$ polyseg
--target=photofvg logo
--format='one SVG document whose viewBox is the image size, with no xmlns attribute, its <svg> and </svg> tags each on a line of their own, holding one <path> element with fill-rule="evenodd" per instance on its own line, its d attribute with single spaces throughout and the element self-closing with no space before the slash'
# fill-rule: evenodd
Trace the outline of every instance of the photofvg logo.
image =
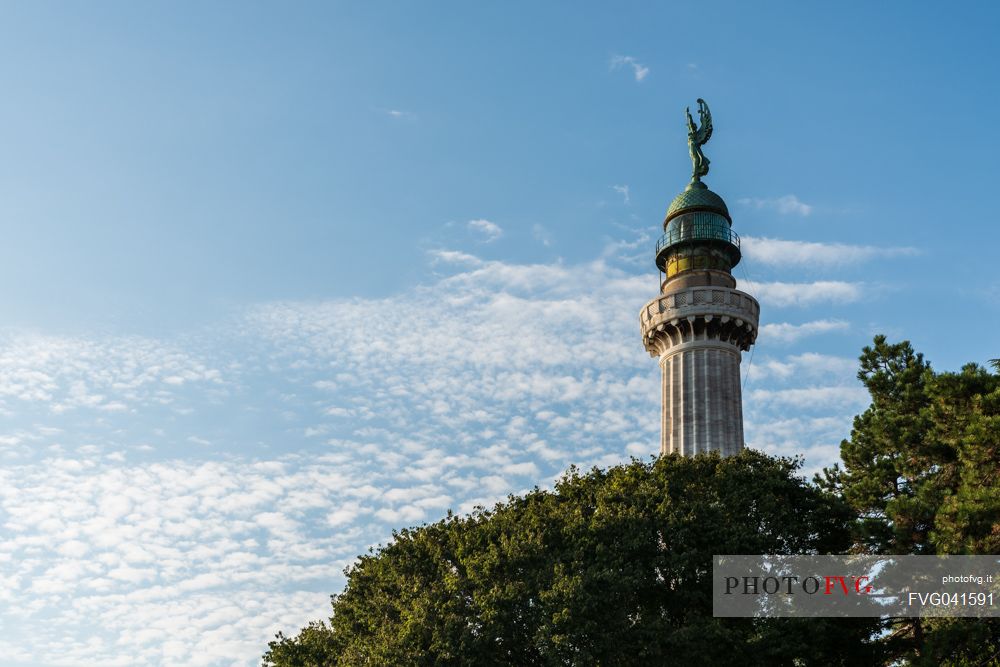
<svg viewBox="0 0 1000 667">
<path fill-rule="evenodd" d="M 844 595 L 855 594 L 870 594 L 874 591 L 870 583 L 871 577 L 864 575 L 826 575 L 822 577 L 810 576 L 801 579 L 796 575 L 784 575 L 782 576 L 746 576 L 740 577 L 730 576 L 725 578 L 725 594 L 730 595 L 737 593 L 748 595 L 757 595 L 761 593 L 772 595 L 782 592 L 788 595 L 799 593 L 809 595 L 816 595 L 823 589 L 822 595 L 830 595 L 842 590 Z"/>
<path fill-rule="evenodd" d="M 716 556 L 713 566 L 713 615 L 719 617 L 813 617 L 1000 616 L 1000 556 L 821 556 L 728 555 Z"/>
</svg>

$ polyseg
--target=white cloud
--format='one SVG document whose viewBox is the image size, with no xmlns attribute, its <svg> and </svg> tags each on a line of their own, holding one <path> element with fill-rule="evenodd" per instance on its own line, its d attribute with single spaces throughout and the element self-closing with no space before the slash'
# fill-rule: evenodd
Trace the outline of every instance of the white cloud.
<svg viewBox="0 0 1000 667">
<path fill-rule="evenodd" d="M 0 540 L 0 567 L 8 595 L 23 602 L 0 614 L 9 637 L 20 636 L 32 664 L 119 664 L 126 655 L 128 665 L 161 665 L 164 650 L 175 651 L 178 664 L 232 664 L 243 655 L 247 665 L 260 651 L 263 639 L 287 623 L 288 614 L 323 613 L 326 591 L 302 594 L 293 590 L 303 582 L 327 580 L 329 571 L 354 556 L 328 537 L 296 534 L 306 510 L 295 499 L 307 490 L 328 503 L 339 495 L 331 479 L 333 471 L 319 466 L 256 465 L 244 463 L 170 463 L 126 467 L 110 465 L 53 466 L 50 461 L 1 472 L 0 508 L 9 528 Z M 100 633 L 113 641 L 86 648 L 45 632 L 26 633 L 28 627 L 43 626 L 42 618 L 58 624 L 62 633 L 78 630 L 82 637 L 94 637 L 94 618 L 100 618 Z M 201 653 L 209 635 L 235 643 L 229 656 Z M 170 649 L 163 643 L 170 637 L 183 639 L 180 646 Z M 258 541 L 262 529 L 271 536 L 266 543 Z M 239 625 L 254 629 L 248 637 Z M 232 599 L 244 600 L 234 608 Z"/>
<path fill-rule="evenodd" d="M 813 206 L 800 201 L 795 194 L 790 194 L 775 198 L 743 198 L 738 200 L 739 204 L 758 209 L 772 210 L 782 214 L 792 214 L 802 216 L 809 216 L 813 210 Z"/>
<path fill-rule="evenodd" d="M 474 219 L 467 222 L 468 228 L 482 235 L 486 243 L 490 243 L 500 238 L 503 234 L 502 228 L 498 225 L 486 219 Z"/>
<path fill-rule="evenodd" d="M 344 585 L 340 571 L 373 544 L 385 543 L 394 528 L 440 518 L 449 507 L 462 511 L 552 479 L 572 463 L 584 468 L 646 457 L 658 451 L 659 370 L 640 345 L 636 312 L 655 292 L 655 275 L 630 273 L 614 262 L 636 243 L 617 243 L 599 260 L 576 265 L 491 262 L 456 250 L 434 250 L 431 261 L 449 264 L 448 276 L 388 297 L 260 304 L 182 345 L 146 339 L 56 339 L 25 335 L 0 339 L 0 397 L 12 423 L 0 440 L 0 622 L 6 630 L 0 650 L 25 664 L 256 665 L 269 637 L 329 614 L 328 596 Z M 762 354 L 751 372 L 746 398 L 747 442 L 781 455 L 806 452 L 809 466 L 829 465 L 835 442 L 849 433 L 851 412 L 863 406 L 849 359 L 807 352 L 786 356 Z M 770 283 L 759 287 L 765 303 L 805 304 L 851 297 L 852 283 Z M 761 335 L 786 340 L 847 327 L 836 319 L 764 326 Z M 101 407 L 116 403 L 128 410 L 109 413 Z"/>
<path fill-rule="evenodd" d="M 424 518 L 426 511 L 421 507 L 414 505 L 406 505 L 397 509 L 387 508 L 382 509 L 375 512 L 375 516 L 385 523 L 392 524 L 412 524 Z"/>
<path fill-rule="evenodd" d="M 434 250 L 429 253 L 434 264 L 441 263 L 461 265 L 472 267 L 483 266 L 483 261 L 475 256 L 461 251 L 445 250 Z"/>
<path fill-rule="evenodd" d="M 171 345 L 140 337 L 120 337 L 101 341 L 15 332 L 0 335 L 0 409 L 29 409 L 33 406 L 43 406 L 54 414 L 91 409 L 107 412 L 121 412 L 140 406 L 175 404 L 181 387 L 186 382 L 221 390 L 225 385 L 221 372 L 196 356 Z"/>
<path fill-rule="evenodd" d="M 856 302 L 862 298 L 866 286 L 862 283 L 838 281 L 817 281 L 808 283 L 798 283 L 776 282 L 757 283 L 753 286 L 756 296 L 761 302 L 774 307 L 809 306 L 824 302 L 843 303 Z"/>
<path fill-rule="evenodd" d="M 844 320 L 823 319 L 803 323 L 798 325 L 789 323 L 773 323 L 765 324 L 760 327 L 759 337 L 764 340 L 769 340 L 777 342 L 794 342 L 804 337 L 835 331 L 846 331 L 849 327 L 849 323 Z"/>
<path fill-rule="evenodd" d="M 649 72 L 649 68 L 641 64 L 632 56 L 615 55 L 611 58 L 610 65 L 611 69 L 614 70 L 623 67 L 631 67 L 636 82 L 640 82 L 645 79 Z"/>
<path fill-rule="evenodd" d="M 403 110 L 393 109 L 389 109 L 385 111 L 385 114 L 391 118 L 399 120 L 415 120 L 417 115 L 412 112 Z"/>
<path fill-rule="evenodd" d="M 869 401 L 869 396 L 866 390 L 859 386 L 816 386 L 774 390 L 766 389 L 756 389 L 751 392 L 751 397 L 753 401 L 763 404 L 786 404 L 792 407 L 823 411 L 832 408 L 842 408 L 846 407 L 863 408 Z"/>
<path fill-rule="evenodd" d="M 533 238 L 544 246 L 550 246 L 552 241 L 552 235 L 543 225 L 535 223 L 532 228 L 532 234 Z"/>
<path fill-rule="evenodd" d="M 509 464 L 503 467 L 502 472 L 514 476 L 526 476 L 537 479 L 540 473 L 538 466 L 534 462 L 529 461 L 515 464 Z"/>
<path fill-rule="evenodd" d="M 854 263 L 859 263 L 882 257 L 886 258 L 917 255 L 920 251 L 911 247 L 886 247 L 864 246 L 835 243 L 823 243 L 752 237 L 742 237 L 742 250 L 749 259 L 763 264 L 785 266 L 833 267 Z"/>
<path fill-rule="evenodd" d="M 858 364 L 855 359 L 808 352 L 802 354 L 792 355 L 782 359 L 766 358 L 756 360 L 748 371 L 755 382 L 765 378 L 774 378 L 780 380 L 823 377 L 827 379 L 850 380 L 855 376 Z"/>
<path fill-rule="evenodd" d="M 612 189 L 623 196 L 623 203 L 627 205 L 630 204 L 630 189 L 628 185 L 612 185 Z"/>
<path fill-rule="evenodd" d="M 850 424 L 850 411 L 832 416 L 813 417 L 782 415 L 780 405 L 768 404 L 759 411 L 765 416 L 759 421 L 752 418 L 746 420 L 747 446 L 774 455 L 786 455 L 792 450 L 805 456 L 805 464 L 800 472 L 808 478 L 839 457 L 839 444 L 845 437 L 845 424 Z"/>
</svg>

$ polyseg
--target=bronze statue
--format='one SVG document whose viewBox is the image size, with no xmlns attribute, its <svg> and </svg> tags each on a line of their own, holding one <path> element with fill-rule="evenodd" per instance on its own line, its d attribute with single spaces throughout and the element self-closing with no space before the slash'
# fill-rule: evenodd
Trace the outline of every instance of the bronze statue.
<svg viewBox="0 0 1000 667">
<path fill-rule="evenodd" d="M 709 173 L 710 160 L 703 154 L 702 147 L 711 137 L 713 128 L 710 110 L 703 99 L 697 98 L 701 127 L 697 128 L 690 113 L 690 108 L 686 109 L 689 151 L 693 166 L 692 183 L 698 183 L 701 178 Z"/>
</svg>

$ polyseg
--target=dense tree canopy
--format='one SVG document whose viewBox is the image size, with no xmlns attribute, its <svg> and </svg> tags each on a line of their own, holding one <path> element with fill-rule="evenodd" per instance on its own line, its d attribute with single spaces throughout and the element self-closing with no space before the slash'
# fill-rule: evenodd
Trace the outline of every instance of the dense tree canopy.
<svg viewBox="0 0 1000 667">
<path fill-rule="evenodd" d="M 552 491 L 537 490 L 486 510 L 395 533 L 391 543 L 364 556 L 347 571 L 347 588 L 333 599 L 332 619 L 311 624 L 295 637 L 278 636 L 263 659 L 267 667 L 328 667 L 352 665 L 632 665 L 636 664 L 789 665 L 1000 665 L 1000 624 L 992 620 L 716 619 L 711 610 L 711 561 L 713 554 L 821 553 L 932 554 L 1000 554 L 1000 376 L 972 363 L 956 373 L 935 373 L 907 341 L 891 345 L 880 335 L 861 355 L 858 377 L 870 392 L 872 405 L 855 419 L 851 435 L 841 446 L 842 461 L 809 484 L 796 476 L 797 462 L 748 451 L 724 460 L 714 455 L 686 459 L 672 456 L 584 473 L 571 469 Z"/>
<path fill-rule="evenodd" d="M 858 376 L 871 395 L 871 406 L 855 419 L 850 438 L 841 445 L 842 464 L 826 470 L 817 483 L 846 500 L 856 513 L 854 551 L 879 554 L 1000 554 L 1000 376 L 972 363 L 955 372 L 935 373 L 907 341 L 891 344 L 881 335 L 861 354 Z M 886 648 L 895 659 L 916 664 L 1000 665 L 1000 623 L 966 619 L 946 621 L 906 619 L 891 623 Z M 1000 359 L 990 362 L 1000 371 Z"/>
<path fill-rule="evenodd" d="M 346 591 L 335 597 L 330 625 L 314 624 L 296 638 L 278 637 L 265 657 L 265 664 L 283 667 L 323 665 L 462 665 L 807 664 L 824 665 L 872 663 L 871 621 L 717 619 L 712 617 L 711 564 L 712 554 L 838 552 L 849 546 L 848 507 L 795 476 L 797 463 L 748 451 L 732 459 L 707 456 L 688 459 L 672 456 L 583 474 L 572 470 L 550 492 L 538 490 L 484 511 L 397 533 L 392 543 L 362 558 L 349 572 Z"/>
</svg>

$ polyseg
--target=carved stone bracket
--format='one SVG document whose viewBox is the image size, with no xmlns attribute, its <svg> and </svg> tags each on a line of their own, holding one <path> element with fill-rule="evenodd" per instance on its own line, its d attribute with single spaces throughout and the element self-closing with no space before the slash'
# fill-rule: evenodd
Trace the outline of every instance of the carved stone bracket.
<svg viewBox="0 0 1000 667">
<path fill-rule="evenodd" d="M 651 356 L 663 356 L 690 346 L 709 347 L 724 345 L 745 351 L 754 343 L 758 332 L 759 305 L 753 297 L 734 289 L 719 287 L 695 287 L 662 295 L 646 304 L 640 313 L 640 323 L 645 347 Z"/>
</svg>

